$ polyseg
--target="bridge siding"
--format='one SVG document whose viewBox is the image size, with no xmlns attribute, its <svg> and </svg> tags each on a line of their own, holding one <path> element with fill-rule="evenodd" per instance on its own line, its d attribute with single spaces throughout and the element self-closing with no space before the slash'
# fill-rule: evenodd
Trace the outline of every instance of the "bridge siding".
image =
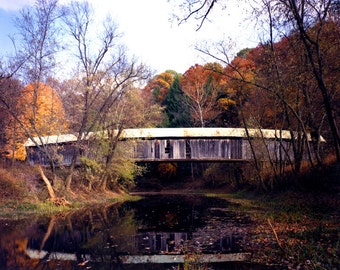
<svg viewBox="0 0 340 270">
<path fill-rule="evenodd" d="M 151 162 L 152 161 L 163 161 L 208 160 L 223 160 L 227 161 L 244 160 L 248 160 L 252 159 L 252 155 L 250 149 L 249 141 L 245 139 L 239 139 L 234 138 L 230 139 L 153 139 L 135 140 L 133 144 L 129 141 L 121 141 L 118 143 L 126 143 L 126 147 L 133 147 L 132 151 L 126 151 L 129 153 L 133 153 L 131 157 L 139 161 Z M 266 146 L 261 142 L 254 142 L 256 149 L 258 158 L 261 159 L 261 157 L 268 159 L 268 151 L 273 160 L 281 158 L 289 158 L 293 159 L 293 152 L 290 146 L 290 142 L 280 142 L 274 141 L 266 141 Z M 35 147 L 28 147 L 27 152 L 28 159 L 31 164 L 37 164 L 48 165 L 48 159 L 43 152 Z M 57 146 L 58 155 L 63 159 L 58 162 L 66 166 L 70 165 L 74 147 L 71 143 Z M 48 147 L 54 152 L 55 144 Z"/>
<path fill-rule="evenodd" d="M 193 159 L 197 160 L 212 159 L 227 159 L 243 159 L 243 139 L 150 139 L 148 140 L 141 140 L 135 141 L 133 158 L 143 161 L 162 160 L 178 160 Z"/>
<path fill-rule="evenodd" d="M 165 161 L 174 160 L 172 161 L 197 160 L 248 160 L 253 159 L 251 151 L 250 144 L 248 139 L 234 138 L 222 139 L 209 139 L 154 139 L 135 141 L 136 145 L 133 150 L 134 154 L 133 158 L 140 161 Z M 268 153 L 272 161 L 288 159 L 294 160 L 294 155 L 291 142 L 289 141 L 266 140 L 266 142 L 261 139 L 251 141 L 256 151 L 256 155 L 259 160 L 263 159 L 268 160 Z M 309 158 L 305 152 L 304 159 Z"/>
<path fill-rule="evenodd" d="M 141 161 L 158 161 L 213 160 L 224 160 L 228 161 L 249 160 L 253 158 L 250 149 L 249 139 L 244 136 L 244 129 L 215 128 L 199 129 L 191 128 L 180 129 L 153 129 L 125 130 L 125 134 L 119 143 L 127 142 L 127 146 L 131 146 L 131 142 L 135 142 L 128 153 L 133 152 L 131 158 Z M 256 151 L 257 158 L 262 158 L 268 160 L 268 152 L 272 160 L 294 159 L 293 150 L 288 131 L 282 131 L 282 136 L 275 130 L 262 130 L 264 137 L 256 135 L 255 131 L 251 141 Z M 76 137 L 62 135 L 60 136 L 46 136 L 46 141 L 47 147 L 51 149 L 51 152 L 57 152 L 62 159 L 59 164 L 70 165 Z M 44 165 L 48 165 L 48 160 L 44 153 L 40 151 L 36 144 L 29 141 L 25 144 L 28 155 L 28 159 L 31 164 L 39 163 Z M 306 153 L 304 159 L 308 158 Z M 91 143 L 91 139 L 87 142 Z"/>
</svg>

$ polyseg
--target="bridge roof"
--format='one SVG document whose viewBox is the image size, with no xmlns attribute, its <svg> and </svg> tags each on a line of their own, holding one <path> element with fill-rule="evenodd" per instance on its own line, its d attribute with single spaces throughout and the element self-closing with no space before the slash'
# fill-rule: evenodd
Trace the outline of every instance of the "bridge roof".
<svg viewBox="0 0 340 270">
<path fill-rule="evenodd" d="M 248 137 L 245 128 L 143 128 L 141 129 L 126 129 L 122 131 L 121 137 L 122 139 L 147 138 L 192 138 L 199 137 L 202 138 L 215 137 L 244 138 Z M 249 135 L 251 137 L 260 137 L 262 136 L 267 139 L 275 138 L 290 139 L 290 132 L 286 130 L 281 131 L 277 130 L 263 129 L 261 131 L 258 129 L 248 129 Z"/>
<path fill-rule="evenodd" d="M 248 138 L 246 129 L 242 128 L 142 128 L 140 129 L 124 129 L 120 137 L 122 140 L 127 139 L 149 139 L 153 138 L 157 139 L 176 138 Z M 44 144 L 52 144 L 74 142 L 77 140 L 77 136 L 73 134 L 64 134 L 62 135 L 55 135 L 32 138 L 35 140 L 28 139 L 24 146 L 29 147 Z M 261 129 L 248 129 L 249 137 L 254 138 L 276 139 L 291 140 L 291 133 L 287 130 Z M 98 135 L 98 133 L 90 133 L 87 137 Z M 324 142 L 325 141 L 322 137 L 320 141 Z M 311 140 L 310 135 L 309 136 L 308 140 Z"/>
<path fill-rule="evenodd" d="M 53 135 L 37 137 L 33 137 L 33 141 L 30 137 L 23 146 L 28 147 L 39 145 L 48 144 L 58 144 L 62 143 L 73 142 L 77 140 L 77 136 L 73 134 L 63 134 L 59 135 Z"/>
</svg>

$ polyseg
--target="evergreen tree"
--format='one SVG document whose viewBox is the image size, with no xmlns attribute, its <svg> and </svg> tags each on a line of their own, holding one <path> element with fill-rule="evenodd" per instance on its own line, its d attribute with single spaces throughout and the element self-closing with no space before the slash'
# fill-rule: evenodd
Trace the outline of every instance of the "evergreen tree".
<svg viewBox="0 0 340 270">
<path fill-rule="evenodd" d="M 165 112 L 168 119 L 167 127 L 190 127 L 191 125 L 190 113 L 188 108 L 185 102 L 186 97 L 184 92 L 182 91 L 180 83 L 180 76 L 175 76 L 174 80 L 171 86 L 164 102 L 165 108 Z"/>
</svg>

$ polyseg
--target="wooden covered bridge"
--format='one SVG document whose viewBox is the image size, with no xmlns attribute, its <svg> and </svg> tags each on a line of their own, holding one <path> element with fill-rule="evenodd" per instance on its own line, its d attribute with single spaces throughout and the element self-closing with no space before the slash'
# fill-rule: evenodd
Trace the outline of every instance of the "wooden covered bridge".
<svg viewBox="0 0 340 270">
<path fill-rule="evenodd" d="M 190 161 L 219 161 L 236 162 L 247 161 L 252 158 L 250 143 L 251 141 L 259 156 L 263 151 L 268 157 L 268 153 L 274 158 L 293 158 L 293 154 L 291 132 L 286 130 L 259 129 L 229 128 L 146 128 L 142 129 L 124 129 L 119 138 L 119 143 L 124 143 L 133 151 L 127 151 L 136 161 L 147 162 Z M 44 153 L 39 149 L 39 145 L 44 144 L 54 149 L 63 159 L 61 163 L 64 165 L 70 165 L 73 150 L 77 137 L 71 134 L 57 136 L 47 136 L 33 141 L 29 139 L 25 145 L 28 159 L 31 164 L 48 164 L 48 161 Z M 95 133 L 87 135 L 87 138 L 93 138 Z"/>
</svg>

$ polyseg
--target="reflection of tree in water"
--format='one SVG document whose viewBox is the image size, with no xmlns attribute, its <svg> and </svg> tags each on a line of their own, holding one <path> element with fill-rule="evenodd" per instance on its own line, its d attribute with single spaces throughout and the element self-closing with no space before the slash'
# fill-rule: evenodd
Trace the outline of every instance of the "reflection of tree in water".
<svg viewBox="0 0 340 270">
<path fill-rule="evenodd" d="M 1 233 L 0 242 L 0 269 L 35 269 L 39 263 L 38 259 L 29 259 L 26 253 L 28 245 L 30 240 L 30 236 L 35 234 L 37 227 L 37 218 L 27 220 L 2 220 L 0 223 L 0 229 Z"/>
<path fill-rule="evenodd" d="M 134 213 L 132 209 L 119 208 L 120 204 L 109 206 L 103 206 L 97 209 L 87 209 L 77 212 L 72 212 L 65 215 L 59 215 L 53 216 L 49 219 L 39 219 L 22 222 L 10 222 L 0 225 L 3 233 L 7 230 L 7 233 L 1 235 L 0 242 L 0 265 L 6 267 L 6 269 L 42 269 L 49 266 L 52 269 L 58 265 L 64 269 L 74 269 L 80 263 L 90 256 L 93 261 L 113 260 L 118 246 L 121 250 L 129 249 L 130 242 L 123 238 L 116 237 L 116 236 L 135 235 Z M 72 254 L 76 257 L 75 261 L 70 260 Z M 52 260 L 57 256 L 60 260 Z M 30 258 L 28 254 L 34 257 Z"/>
<path fill-rule="evenodd" d="M 15 235 L 13 230 L 8 242 L 3 244 L 5 239 L 1 239 L 0 253 L 5 247 L 12 252 L 4 265 L 9 264 L 10 259 L 13 263 L 18 262 L 19 251 L 15 252 L 14 244 L 8 244 L 13 238 L 22 241 L 21 250 L 22 257 L 29 263 L 40 269 L 47 265 L 50 267 L 57 262 L 65 269 L 73 269 L 80 264 L 87 267 L 98 263 L 102 266 L 112 267 L 112 265 L 119 266 L 121 256 L 139 254 L 149 255 L 158 254 L 179 254 L 189 250 L 186 246 L 198 239 L 202 243 L 211 242 L 211 237 L 205 241 L 204 237 L 216 232 L 205 230 L 207 224 L 212 228 L 217 227 L 217 232 L 221 226 L 216 220 L 211 224 L 211 209 L 215 207 L 214 214 L 219 207 L 226 207 L 226 202 L 213 198 L 195 197 L 191 198 L 166 196 L 149 198 L 135 202 L 128 202 L 123 204 L 105 205 L 99 207 L 85 209 L 61 215 L 56 215 L 48 219 L 40 219 L 28 224 L 22 231 L 22 235 Z M 222 234 L 218 233 L 216 237 L 217 241 L 206 248 L 201 245 L 197 247 L 202 249 L 216 248 L 228 240 L 220 240 Z M 223 230 L 229 230 L 228 224 Z M 226 216 L 227 221 L 230 216 Z"/>
<path fill-rule="evenodd" d="M 61 219 L 57 219 L 52 218 L 47 230 L 44 238 L 39 237 L 30 241 L 30 249 L 41 249 L 51 252 L 60 252 L 76 254 L 77 260 L 82 261 L 86 254 L 88 258 L 89 254 L 93 260 L 103 260 L 105 256 L 110 256 L 116 253 L 117 248 L 124 250 L 129 248 L 129 242 L 124 239 L 116 236 L 126 236 L 135 234 L 134 214 L 133 210 L 118 210 L 119 205 L 114 205 L 110 206 L 103 206 L 97 209 L 87 209 L 80 212 L 71 213 Z M 124 212 L 122 216 L 120 212 Z M 51 226 L 54 227 L 51 231 Z"/>
</svg>

